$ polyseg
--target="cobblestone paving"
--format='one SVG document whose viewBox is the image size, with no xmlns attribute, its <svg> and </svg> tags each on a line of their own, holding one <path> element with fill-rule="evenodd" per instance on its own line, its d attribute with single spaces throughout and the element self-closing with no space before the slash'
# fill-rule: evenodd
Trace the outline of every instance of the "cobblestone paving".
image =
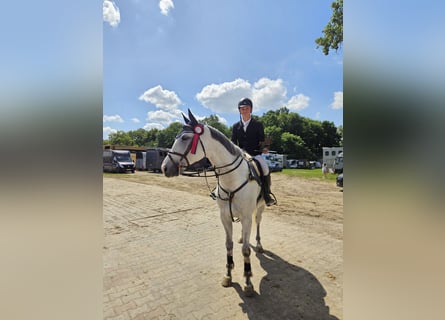
<svg viewBox="0 0 445 320">
<path fill-rule="evenodd" d="M 103 178 L 104 247 L 103 251 L 104 271 L 103 291 L 104 303 L 104 320 L 146 319 L 281 319 L 311 319 L 318 320 L 342 318 L 342 267 L 343 241 L 322 230 L 335 229 L 334 234 L 342 234 L 342 225 L 337 222 L 318 220 L 312 217 L 285 217 L 268 215 L 267 208 L 263 215 L 262 230 L 262 241 L 265 251 L 262 255 L 252 250 L 251 257 L 255 295 L 250 298 L 244 296 L 242 289 L 244 283 L 241 247 L 236 241 L 240 233 L 240 224 L 234 224 L 234 258 L 233 287 L 225 288 L 220 285 L 225 269 L 225 238 L 216 203 L 210 198 L 191 193 L 110 178 Z M 254 243 L 254 232 L 250 240 Z"/>
</svg>

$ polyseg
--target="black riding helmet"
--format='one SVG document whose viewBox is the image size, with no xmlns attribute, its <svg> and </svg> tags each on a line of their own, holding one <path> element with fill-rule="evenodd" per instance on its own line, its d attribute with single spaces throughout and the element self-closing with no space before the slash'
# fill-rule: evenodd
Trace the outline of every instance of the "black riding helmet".
<svg viewBox="0 0 445 320">
<path fill-rule="evenodd" d="M 250 106 L 252 111 L 253 107 L 253 105 L 252 101 L 248 98 L 244 98 L 242 99 L 238 102 L 238 108 L 239 110 L 240 106 Z"/>
</svg>

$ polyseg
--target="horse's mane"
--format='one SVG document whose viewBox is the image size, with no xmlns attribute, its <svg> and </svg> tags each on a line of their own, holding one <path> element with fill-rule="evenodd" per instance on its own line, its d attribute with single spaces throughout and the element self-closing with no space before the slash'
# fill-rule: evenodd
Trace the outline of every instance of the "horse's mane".
<svg viewBox="0 0 445 320">
<path fill-rule="evenodd" d="M 207 125 L 210 131 L 212 138 L 213 138 L 219 142 L 233 155 L 241 155 L 242 153 L 241 149 L 237 146 L 222 133 L 217 129 Z"/>
</svg>

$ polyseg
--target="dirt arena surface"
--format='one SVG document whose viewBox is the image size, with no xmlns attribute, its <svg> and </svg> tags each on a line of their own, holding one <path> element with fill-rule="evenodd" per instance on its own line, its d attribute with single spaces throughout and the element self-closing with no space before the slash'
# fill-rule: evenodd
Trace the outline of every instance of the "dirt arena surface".
<svg viewBox="0 0 445 320">
<path fill-rule="evenodd" d="M 104 319 L 342 319 L 343 237 L 343 194 L 333 181 L 289 177 L 281 173 L 272 173 L 272 189 L 278 200 L 278 206 L 266 208 L 261 227 L 262 244 L 265 250 L 263 254 L 252 251 L 251 258 L 255 296 L 250 298 L 245 297 L 242 288 L 244 283 L 241 245 L 236 242 L 241 231 L 239 223 L 234 225 L 234 256 L 233 287 L 227 288 L 220 286 L 226 263 L 225 238 L 216 202 L 209 197 L 210 190 L 216 185 L 215 177 L 205 178 L 180 176 L 176 178 L 167 178 L 160 174 L 141 171 L 134 174 L 117 174 L 105 175 L 103 180 L 104 218 Z M 251 232 L 251 243 L 255 243 L 255 232 Z"/>
</svg>

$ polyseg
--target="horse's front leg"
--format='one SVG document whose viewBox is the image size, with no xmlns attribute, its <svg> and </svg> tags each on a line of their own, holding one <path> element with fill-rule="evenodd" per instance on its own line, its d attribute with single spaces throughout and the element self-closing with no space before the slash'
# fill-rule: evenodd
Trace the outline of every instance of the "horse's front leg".
<svg viewBox="0 0 445 320">
<path fill-rule="evenodd" d="M 249 297 L 254 294 L 254 290 L 253 285 L 251 282 L 252 273 L 251 269 L 250 256 L 251 251 L 250 246 L 250 235 L 252 222 L 251 219 L 245 219 L 242 223 L 242 235 L 243 239 L 242 252 L 244 259 L 244 269 L 245 285 L 244 289 L 245 295 Z"/>
<path fill-rule="evenodd" d="M 232 221 L 223 218 L 223 215 L 222 218 L 222 222 L 225 230 L 226 236 L 226 244 L 227 256 L 226 273 L 222 281 L 222 286 L 226 287 L 230 287 L 232 284 L 232 277 L 231 272 L 234 267 L 233 257 L 233 253 L 232 226 Z"/>
</svg>

